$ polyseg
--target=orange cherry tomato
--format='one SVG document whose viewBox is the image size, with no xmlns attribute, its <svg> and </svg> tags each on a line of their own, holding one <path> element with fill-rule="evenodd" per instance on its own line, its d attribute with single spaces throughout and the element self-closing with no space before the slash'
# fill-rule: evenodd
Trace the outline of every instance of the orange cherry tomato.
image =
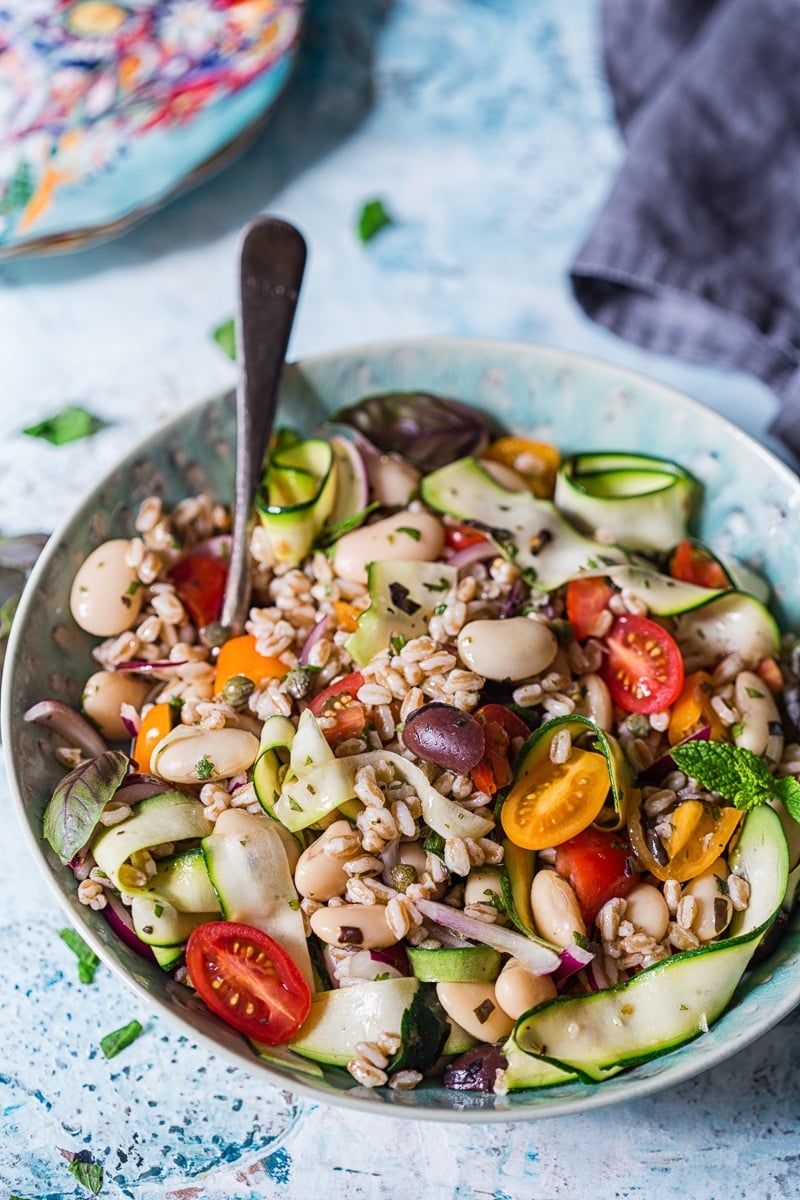
<svg viewBox="0 0 800 1200">
<path fill-rule="evenodd" d="M 552 498 L 555 486 L 555 480 L 560 464 L 560 455 L 557 449 L 550 444 L 515 436 L 505 436 L 494 441 L 485 452 L 484 457 L 509 467 L 525 478 L 530 491 L 538 498 Z"/>
<path fill-rule="evenodd" d="M 610 780 L 606 761 L 602 754 L 573 747 L 568 760 L 562 764 L 553 764 L 549 758 L 540 759 L 516 781 L 503 803 L 501 810 L 501 822 L 508 839 L 524 849 L 540 850 L 561 844 L 587 828 L 598 816 L 609 792 Z"/>
<path fill-rule="evenodd" d="M 670 558 L 669 573 L 673 578 L 703 587 L 726 589 L 731 588 L 731 582 L 724 569 L 710 551 L 700 543 L 685 538 L 675 548 Z"/>
<path fill-rule="evenodd" d="M 527 738 L 531 731 L 521 717 L 502 704 L 490 703 L 479 708 L 474 714 L 475 719 L 484 727 L 485 740 L 483 758 L 470 772 L 474 787 L 488 795 L 494 795 L 499 789 L 508 785 L 513 777 L 510 761 L 510 744 L 512 739 Z"/>
<path fill-rule="evenodd" d="M 360 615 L 360 611 L 353 605 L 346 601 L 336 600 L 333 604 L 334 609 L 338 623 L 340 629 L 347 632 L 355 632 L 358 627 L 358 619 Z"/>
<path fill-rule="evenodd" d="M 228 640 L 220 647 L 217 660 L 214 689 L 216 693 L 221 692 L 228 680 L 237 675 L 243 675 L 250 679 L 256 686 L 271 678 L 283 678 L 289 671 L 287 664 L 277 657 L 260 655 L 256 648 L 256 638 L 252 635 L 241 635 Z"/>
<path fill-rule="evenodd" d="M 615 702 L 627 712 L 650 713 L 659 712 L 669 707 L 680 693 L 684 682 L 684 667 L 680 650 L 671 635 L 652 619 L 634 615 L 624 615 L 617 617 L 604 641 L 606 656 L 601 672 Z"/>
<path fill-rule="evenodd" d="M 710 738 L 714 741 L 728 741 L 728 733 L 711 704 L 712 686 L 711 676 L 707 672 L 700 670 L 685 676 L 683 687 L 672 707 L 668 729 L 668 738 L 670 745 L 675 746 L 705 726 L 710 726 Z"/>
<path fill-rule="evenodd" d="M 139 772 L 147 774 L 150 770 L 150 761 L 152 752 L 158 742 L 170 732 L 176 722 L 176 708 L 168 702 L 159 702 L 152 707 L 141 720 L 140 727 L 135 740 L 132 756 L 136 763 Z"/>
<path fill-rule="evenodd" d="M 299 1030 L 311 1009 L 311 995 L 309 987 L 291 956 L 267 934 L 249 924 L 215 921 L 198 926 L 189 937 L 186 950 L 186 965 L 193 986 L 209 1009 L 244 1035 L 262 1043 L 275 1044 L 288 1042 Z"/>
</svg>

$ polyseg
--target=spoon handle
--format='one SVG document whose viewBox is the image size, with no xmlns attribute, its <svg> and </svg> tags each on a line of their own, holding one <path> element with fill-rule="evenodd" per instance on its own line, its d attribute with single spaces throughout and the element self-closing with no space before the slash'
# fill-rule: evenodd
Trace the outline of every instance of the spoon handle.
<svg viewBox="0 0 800 1200">
<path fill-rule="evenodd" d="M 237 430 L 235 497 L 231 557 L 219 623 L 232 634 L 241 634 L 249 600 L 249 535 L 252 505 L 275 415 L 280 380 L 306 261 L 306 244 L 300 233 L 293 225 L 273 217 L 259 217 L 245 227 L 240 240 L 240 280 L 238 310 L 236 317 L 236 340 L 239 375 L 236 400 Z"/>
</svg>

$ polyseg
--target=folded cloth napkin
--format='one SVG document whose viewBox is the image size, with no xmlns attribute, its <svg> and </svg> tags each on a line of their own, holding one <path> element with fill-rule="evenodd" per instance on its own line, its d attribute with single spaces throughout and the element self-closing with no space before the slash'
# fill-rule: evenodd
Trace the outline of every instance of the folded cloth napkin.
<svg viewBox="0 0 800 1200">
<path fill-rule="evenodd" d="M 618 119 L 627 143 L 626 159 L 607 202 L 572 267 L 573 293 L 588 315 L 617 334 L 654 351 L 743 370 L 762 378 L 780 397 L 781 408 L 772 430 L 800 454 L 800 0 L 603 0 L 603 38 L 608 76 Z"/>
</svg>

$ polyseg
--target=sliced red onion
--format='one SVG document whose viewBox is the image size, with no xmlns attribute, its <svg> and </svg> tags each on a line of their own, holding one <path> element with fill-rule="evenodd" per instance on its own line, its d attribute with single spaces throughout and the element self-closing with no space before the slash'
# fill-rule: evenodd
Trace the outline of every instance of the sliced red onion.
<svg viewBox="0 0 800 1200">
<path fill-rule="evenodd" d="M 585 976 L 590 989 L 593 991 L 600 991 L 610 987 L 611 983 L 597 955 L 597 953 L 601 947 L 594 945 L 595 956 L 586 968 Z"/>
<path fill-rule="evenodd" d="M 134 929 L 130 911 L 113 892 L 106 891 L 107 904 L 105 908 L 101 910 L 109 925 L 117 936 L 127 945 L 145 959 L 154 960 L 152 948 L 140 940 Z"/>
<path fill-rule="evenodd" d="M 493 924 L 487 924 L 466 916 L 462 911 L 437 902 L 421 899 L 414 902 L 419 912 L 437 924 L 450 929 L 473 941 L 488 945 L 502 953 L 513 955 L 534 974 L 540 975 L 551 974 L 557 971 L 561 964 L 559 949 L 539 940 L 533 939 L 513 930 Z"/>
<path fill-rule="evenodd" d="M 80 882 L 87 879 L 93 867 L 93 860 L 87 849 L 84 848 L 76 854 L 74 858 L 68 864 L 72 870 L 76 879 Z"/>
<path fill-rule="evenodd" d="M 304 666 L 308 665 L 310 653 L 314 645 L 320 641 L 324 636 L 328 629 L 330 624 L 330 616 L 324 615 L 314 625 L 305 640 L 301 649 L 298 659 L 299 665 Z"/>
<path fill-rule="evenodd" d="M 208 556 L 226 561 L 230 559 L 231 553 L 232 538 L 230 534 L 219 534 L 192 545 L 187 551 L 193 554 L 204 554 Z"/>
<path fill-rule="evenodd" d="M 378 950 L 370 950 L 369 954 L 375 962 L 386 965 L 403 976 L 410 976 L 412 972 L 406 951 L 401 942 Z"/>
<path fill-rule="evenodd" d="M 165 781 L 154 776 L 137 773 L 133 773 L 126 777 L 125 781 L 115 794 L 115 799 L 132 807 L 143 800 L 164 792 L 166 787 Z"/>
<path fill-rule="evenodd" d="M 155 661 L 135 660 L 123 662 L 115 664 L 114 670 L 117 672 L 136 672 L 145 673 L 150 671 L 163 670 L 169 668 L 175 668 L 185 665 L 189 660 L 159 660 Z"/>
<path fill-rule="evenodd" d="M 496 558 L 499 552 L 495 544 L 488 540 L 474 543 L 460 550 L 452 552 L 446 559 L 448 565 L 461 570 L 480 562 Z"/>
<path fill-rule="evenodd" d="M 593 962 L 595 955 L 590 949 L 584 949 L 577 944 L 561 950 L 560 956 L 561 964 L 553 974 L 553 978 L 556 983 L 560 983 L 587 967 Z"/>
<path fill-rule="evenodd" d="M 138 710 L 131 704 L 127 702 L 122 702 L 120 706 L 120 717 L 125 728 L 129 735 L 134 738 L 138 735 L 141 723 L 141 719 Z"/>
<path fill-rule="evenodd" d="M 337 494 L 336 505 L 330 519 L 332 524 L 345 520 L 366 508 L 369 501 L 369 481 L 364 456 L 353 439 L 335 433 L 330 439 L 337 465 Z"/>
<path fill-rule="evenodd" d="M 666 775 L 678 768 L 670 753 L 665 753 L 639 774 L 639 783 L 646 785 L 654 785 L 660 783 Z M 711 729 L 710 725 L 701 728 L 678 744 L 680 745 L 697 740 L 707 741 L 710 737 Z"/>
<path fill-rule="evenodd" d="M 103 738 L 84 716 L 66 704 L 58 700 L 46 699 L 35 704 L 25 712 L 24 719 L 30 722 L 51 727 L 55 732 L 77 747 L 88 757 L 97 757 L 105 752 L 109 747 Z"/>
</svg>

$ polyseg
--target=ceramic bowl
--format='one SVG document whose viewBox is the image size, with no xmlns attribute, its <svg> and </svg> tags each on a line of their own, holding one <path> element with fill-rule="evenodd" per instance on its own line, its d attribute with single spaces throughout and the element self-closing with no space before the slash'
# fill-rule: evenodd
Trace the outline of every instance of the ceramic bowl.
<svg viewBox="0 0 800 1200">
<path fill-rule="evenodd" d="M 287 80 L 298 43 L 304 0 L 248 0 L 247 4 L 190 0 L 11 0 L 0 8 L 0 121 L 4 133 L 0 163 L 0 257 L 73 249 L 118 233 L 176 194 L 222 167 L 249 143 Z"/>
<path fill-rule="evenodd" d="M 412 1092 L 360 1090 L 342 1071 L 316 1079 L 258 1061 L 238 1036 L 211 1017 L 185 988 L 118 942 L 101 915 L 79 905 L 72 873 L 63 869 L 40 836 L 42 811 L 60 772 L 53 760 L 48 732 L 24 722 L 21 714 L 38 699 L 52 696 L 77 705 L 83 680 L 91 673 L 91 639 L 75 626 L 68 611 L 72 575 L 89 550 L 110 536 L 131 536 L 133 515 L 141 498 L 158 492 L 169 506 L 202 488 L 230 501 L 234 458 L 234 407 L 229 395 L 199 405 L 158 430 L 131 453 L 83 502 L 50 542 L 31 578 L 16 618 L 8 654 L 3 702 L 3 737 L 14 799 L 35 862 L 75 927 L 121 979 L 181 1031 L 264 1082 L 320 1100 L 398 1116 L 478 1122 L 520 1120 L 565 1114 L 630 1100 L 686 1080 L 742 1049 L 786 1015 L 800 999 L 800 923 L 796 916 L 779 948 L 743 980 L 727 1013 L 707 1032 L 683 1048 L 594 1086 L 577 1085 L 498 1096 L 454 1092 L 427 1084 Z M 285 373 L 282 403 L 293 424 L 310 428 L 331 409 L 375 391 L 419 388 L 459 397 L 487 411 L 509 427 L 569 450 L 609 448 L 655 452 L 680 461 L 706 485 L 699 534 L 720 550 L 730 550 L 764 571 L 774 585 L 776 613 L 788 625 L 800 628 L 800 539 L 797 535 L 800 482 L 791 471 L 741 431 L 687 397 L 623 369 L 564 352 L 528 345 L 477 341 L 439 340 L 375 345 L 292 364 Z"/>
</svg>

